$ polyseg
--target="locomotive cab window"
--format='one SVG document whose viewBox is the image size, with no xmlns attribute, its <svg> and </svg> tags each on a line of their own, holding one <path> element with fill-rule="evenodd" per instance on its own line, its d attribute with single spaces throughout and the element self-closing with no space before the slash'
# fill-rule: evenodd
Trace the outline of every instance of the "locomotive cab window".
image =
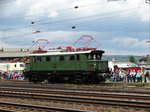
<svg viewBox="0 0 150 112">
<path fill-rule="evenodd" d="M 80 59 L 79 54 L 76 55 L 77 61 L 81 60 Z"/>
<path fill-rule="evenodd" d="M 48 56 L 46 56 L 46 61 L 51 61 L 51 58 Z"/>
<path fill-rule="evenodd" d="M 32 59 L 33 62 L 36 62 L 36 58 L 34 56 Z"/>
<path fill-rule="evenodd" d="M 71 61 L 75 60 L 75 56 L 73 55 L 70 56 L 70 61 Z"/>
<path fill-rule="evenodd" d="M 64 56 L 60 56 L 60 61 L 64 61 Z"/>
<path fill-rule="evenodd" d="M 40 62 L 41 61 L 41 57 L 37 57 L 37 61 Z"/>
<path fill-rule="evenodd" d="M 92 59 L 94 59 L 94 55 L 93 54 L 89 54 L 88 53 L 87 58 L 91 60 Z"/>
<path fill-rule="evenodd" d="M 96 56 L 97 59 L 101 59 L 102 55 L 98 54 Z"/>
<path fill-rule="evenodd" d="M 90 60 L 100 60 L 102 55 L 98 54 L 87 54 L 87 58 Z"/>
<path fill-rule="evenodd" d="M 25 67 L 25 65 L 24 64 L 20 64 L 20 67 Z"/>
</svg>

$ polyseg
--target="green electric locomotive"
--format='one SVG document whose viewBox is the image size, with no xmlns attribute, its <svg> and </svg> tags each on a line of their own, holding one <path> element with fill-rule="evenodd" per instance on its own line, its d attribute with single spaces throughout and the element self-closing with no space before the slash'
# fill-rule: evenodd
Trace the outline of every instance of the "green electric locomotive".
<svg viewBox="0 0 150 112">
<path fill-rule="evenodd" d="M 56 50 L 47 51 L 49 52 L 37 53 L 29 54 L 29 63 L 26 63 L 26 68 L 25 73 L 27 77 L 30 82 L 41 82 L 46 80 L 51 83 L 94 83 L 98 83 L 102 81 L 105 81 L 107 77 L 109 77 L 110 73 L 109 75 L 108 61 L 102 60 L 101 61 L 102 54 L 105 52 L 101 50 L 81 50 L 77 51 L 60 49 L 54 49 Z"/>
</svg>

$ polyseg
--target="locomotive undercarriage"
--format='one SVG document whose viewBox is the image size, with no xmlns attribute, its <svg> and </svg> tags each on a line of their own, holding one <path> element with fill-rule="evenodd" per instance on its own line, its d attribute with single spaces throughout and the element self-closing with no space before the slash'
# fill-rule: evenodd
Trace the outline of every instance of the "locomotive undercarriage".
<svg viewBox="0 0 150 112">
<path fill-rule="evenodd" d="M 97 83 L 105 81 L 108 75 L 109 74 L 103 73 L 98 73 L 94 71 L 30 71 L 26 73 L 27 75 L 28 80 L 31 82 L 42 82 L 46 80 L 50 83 Z"/>
</svg>

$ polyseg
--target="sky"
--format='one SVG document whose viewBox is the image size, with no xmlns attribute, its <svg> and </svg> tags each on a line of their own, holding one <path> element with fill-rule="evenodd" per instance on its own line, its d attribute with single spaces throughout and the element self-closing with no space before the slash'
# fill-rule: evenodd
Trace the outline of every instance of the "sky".
<svg viewBox="0 0 150 112">
<path fill-rule="evenodd" d="M 85 47 L 85 42 L 87 42 L 91 39 L 90 43 L 87 43 L 88 47 L 97 47 L 97 49 L 104 50 L 106 55 L 145 55 L 149 54 L 150 48 L 150 43 L 145 42 L 150 39 L 150 4 L 149 0 L 147 2 L 144 0 L 56 0 L 21 0 L 0 0 L 0 48 L 20 47 L 24 47 L 41 46 L 45 45 L 48 40 L 49 44 L 44 49 L 61 46 L 71 46 L 76 47 L 84 45 Z M 82 37 L 82 40 L 76 41 L 81 38 Z M 84 37 L 83 35 L 88 35 Z"/>
</svg>

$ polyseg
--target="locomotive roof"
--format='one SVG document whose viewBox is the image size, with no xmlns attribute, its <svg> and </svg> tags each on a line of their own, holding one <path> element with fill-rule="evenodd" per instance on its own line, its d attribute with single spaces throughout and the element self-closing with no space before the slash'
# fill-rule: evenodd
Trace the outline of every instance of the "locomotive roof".
<svg viewBox="0 0 150 112">
<path fill-rule="evenodd" d="M 43 56 L 47 55 L 45 56 L 50 55 L 65 55 L 74 54 L 78 54 L 91 53 L 104 53 L 104 51 L 102 50 L 90 50 L 86 51 L 75 51 L 73 52 L 69 51 L 71 52 L 67 51 L 66 52 L 58 51 L 54 52 L 40 53 L 36 53 L 30 54 L 27 56 Z"/>
</svg>

